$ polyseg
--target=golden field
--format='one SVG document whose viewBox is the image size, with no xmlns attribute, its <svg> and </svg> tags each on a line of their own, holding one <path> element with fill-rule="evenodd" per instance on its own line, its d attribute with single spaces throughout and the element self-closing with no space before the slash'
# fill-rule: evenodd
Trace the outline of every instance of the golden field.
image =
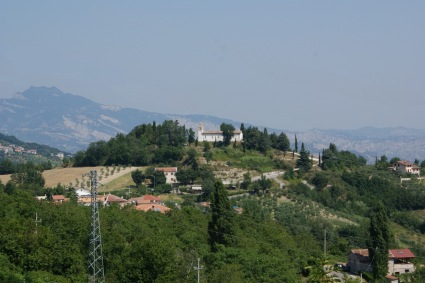
<svg viewBox="0 0 425 283">
<path fill-rule="evenodd" d="M 139 168 L 142 169 L 141 167 L 114 167 L 99 166 L 97 167 L 90 167 L 68 168 L 58 168 L 47 170 L 43 172 L 43 176 L 45 179 L 45 187 L 55 187 L 57 184 L 61 184 L 65 186 L 84 187 L 88 187 L 89 176 L 87 174 L 91 172 L 89 171 L 96 170 L 97 172 L 99 184 L 100 183 L 105 186 L 115 180 L 125 175 L 130 175 L 131 172 Z M 0 175 L 0 179 L 3 184 L 7 183 L 10 179 L 10 175 Z M 102 187 L 103 186 L 99 187 L 99 191 L 102 191 Z"/>
</svg>

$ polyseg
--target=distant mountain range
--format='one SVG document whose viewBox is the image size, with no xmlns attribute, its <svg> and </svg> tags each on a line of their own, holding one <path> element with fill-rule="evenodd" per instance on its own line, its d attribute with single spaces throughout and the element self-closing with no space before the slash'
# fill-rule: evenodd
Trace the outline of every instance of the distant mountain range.
<svg viewBox="0 0 425 283">
<path fill-rule="evenodd" d="M 177 120 L 196 131 L 198 125 L 201 121 L 206 129 L 218 129 L 220 124 L 224 122 L 239 128 L 241 122 L 207 115 L 184 115 L 164 114 L 116 106 L 103 105 L 80 96 L 65 93 L 54 87 L 31 87 L 21 93 L 15 94 L 12 98 L 0 99 L 0 133 L 14 136 L 25 141 L 45 144 L 67 152 L 75 152 L 86 148 L 90 142 L 101 140 L 107 140 L 118 133 L 126 133 L 138 125 L 155 121 L 160 124 L 165 120 Z M 372 161 L 378 156 L 385 155 L 390 158 L 395 156 L 412 161 L 416 158 L 420 160 L 425 159 L 425 130 L 402 128 L 376 128 L 368 127 L 355 130 L 324 130 L 316 129 L 304 132 L 294 132 L 284 131 L 293 143 L 296 134 L 299 143 L 304 142 L 307 148 L 313 153 L 319 153 L 323 148 L 327 148 L 331 142 L 337 145 L 338 149 L 348 150 L 361 155 Z M 281 132 L 282 130 L 268 128 L 269 132 Z"/>
</svg>

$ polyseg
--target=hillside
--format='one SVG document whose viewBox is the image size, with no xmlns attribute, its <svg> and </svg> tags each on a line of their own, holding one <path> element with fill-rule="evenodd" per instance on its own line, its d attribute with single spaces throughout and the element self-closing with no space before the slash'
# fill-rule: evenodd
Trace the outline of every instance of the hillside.
<svg viewBox="0 0 425 283">
<path fill-rule="evenodd" d="M 82 175 L 96 168 L 101 185 L 99 191 L 128 197 L 131 188 L 131 196 L 140 196 L 148 193 L 158 195 L 172 210 L 164 215 L 154 211 L 145 212 L 134 209 L 134 203 L 122 207 L 112 204 L 103 206 L 100 211 L 106 282 L 193 282 L 196 278 L 192 268 L 199 257 L 204 267 L 202 275 L 206 282 L 303 282 L 314 281 L 317 272 L 323 272 L 324 264 L 346 263 L 348 253 L 353 249 L 370 247 L 370 218 L 381 201 L 387 209 L 382 227 L 388 227 L 390 238 L 386 243 L 390 249 L 409 248 L 416 256 L 417 272 L 408 275 L 415 279 L 423 276 L 425 260 L 424 236 L 425 184 L 416 177 L 389 171 L 389 162 L 386 158 L 379 159 L 376 165 L 368 165 L 364 158 L 338 148 L 334 144 L 325 149 L 320 159 L 313 159 L 303 145 L 298 153 L 292 153 L 286 135 L 277 136 L 253 127 L 245 128 L 245 143 L 203 142 L 189 141 L 189 135 L 184 127 L 173 121 L 166 121 L 161 124 L 143 124 L 106 142 L 96 142 L 75 156 L 74 165 L 79 167 L 43 171 L 47 186 L 54 186 L 59 182 L 70 189 L 58 187 L 46 190 L 26 176 L 37 175 L 31 169 L 15 183 L 0 184 L 0 211 L 5 225 L 0 226 L 0 281 L 9 278 L 19 281 L 34 281 L 48 277 L 58 282 L 82 282 L 87 274 L 86 263 L 90 221 L 90 209 L 78 203 L 72 187 L 88 187 L 88 178 Z M 167 184 L 163 173 L 154 171 L 154 167 L 164 167 L 175 166 L 179 169 L 174 175 L 180 184 Z M 49 201 L 34 201 L 34 195 L 52 194 L 67 194 L 71 200 L 60 204 Z M 130 171 L 140 169 L 140 183 L 136 184 L 130 176 Z M 358 282 L 359 278 L 337 269 L 338 276 L 351 276 Z M 191 190 L 194 185 L 202 187 L 201 194 Z M 37 226 L 34 221 L 35 214 L 43 220 Z M 400 176 L 412 178 L 400 185 Z M 332 283 L 330 274 L 322 274 L 323 278 Z M 326 259 L 322 256 L 326 237 Z M 363 278 L 373 276 L 366 272 Z M 6 232 L 5 227 L 14 227 Z M 52 249 L 56 252 L 44 252 Z M 19 256 L 26 253 L 28 257 Z"/>
</svg>

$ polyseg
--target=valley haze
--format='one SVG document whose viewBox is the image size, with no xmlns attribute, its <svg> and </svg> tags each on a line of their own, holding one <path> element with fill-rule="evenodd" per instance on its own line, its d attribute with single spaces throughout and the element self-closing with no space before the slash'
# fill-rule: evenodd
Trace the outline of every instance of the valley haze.
<svg viewBox="0 0 425 283">
<path fill-rule="evenodd" d="M 236 121 L 214 116 L 197 114 L 189 115 L 167 114 L 101 104 L 80 96 L 63 92 L 55 87 L 32 87 L 9 98 L 0 99 L 0 133 L 15 136 L 19 139 L 29 142 L 34 142 L 48 145 L 64 151 L 74 153 L 79 150 L 83 150 L 92 142 L 109 139 L 119 133 L 126 133 L 138 125 L 155 121 L 160 124 L 165 120 L 177 120 L 188 128 L 192 128 L 196 132 L 198 125 L 202 122 L 207 130 L 218 129 L 222 122 L 233 124 L 237 129 L 243 122 L 246 127 L 251 125 L 245 121 Z M 378 157 L 385 155 L 390 158 L 395 157 L 412 161 L 416 159 L 425 160 L 425 130 L 400 127 L 387 128 L 365 127 L 353 130 L 335 129 L 315 129 L 299 132 L 282 129 L 267 128 L 269 132 L 285 132 L 293 145 L 296 134 L 299 143 L 304 142 L 307 149 L 314 154 L 318 154 L 331 143 L 335 143 L 339 150 L 347 150 L 363 156 L 371 163 Z M 264 127 L 258 125 L 253 126 Z"/>
</svg>

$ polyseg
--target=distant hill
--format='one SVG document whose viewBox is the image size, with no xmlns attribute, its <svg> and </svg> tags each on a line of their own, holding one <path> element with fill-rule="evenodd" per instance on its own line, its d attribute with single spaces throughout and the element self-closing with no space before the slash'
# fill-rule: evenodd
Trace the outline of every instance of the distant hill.
<svg viewBox="0 0 425 283">
<path fill-rule="evenodd" d="M 323 148 L 328 148 L 330 143 L 334 143 L 341 150 L 348 150 L 364 157 L 370 162 L 374 162 L 376 157 L 384 155 L 390 158 L 395 157 L 412 161 L 415 159 L 421 160 L 425 160 L 425 130 L 411 129 L 402 127 L 390 128 L 383 128 L 366 127 L 354 130 L 321 130 L 317 129 L 300 133 L 297 133 L 297 139 L 304 141 L 307 148 L 314 153 L 319 153 Z"/>
<path fill-rule="evenodd" d="M 177 120 L 188 128 L 192 128 L 196 131 L 199 122 L 203 123 L 206 129 L 217 129 L 222 122 L 233 124 L 237 129 L 242 122 L 205 115 L 184 115 L 164 114 L 116 106 L 103 105 L 80 96 L 66 93 L 54 87 L 31 87 L 21 93 L 15 94 L 12 98 L 0 99 L 0 133 L 14 136 L 25 141 L 48 145 L 66 152 L 74 153 L 79 150 L 85 149 L 90 142 L 101 140 L 107 140 L 118 133 L 126 133 L 138 125 L 155 121 L 161 123 L 165 120 Z M 365 157 L 372 163 L 376 156 L 386 155 L 391 158 L 395 156 L 412 161 L 416 158 L 420 160 L 425 160 L 425 130 L 402 128 L 377 128 L 367 127 L 355 130 L 324 130 L 316 129 L 304 132 L 296 132 L 285 131 L 293 144 L 295 133 L 299 143 L 304 142 L 306 146 L 312 153 L 317 154 L 324 148 L 328 147 L 331 142 L 336 144 L 338 149 L 349 150 Z M 274 132 L 279 133 L 283 130 L 269 128 L 269 133 Z M 250 126 L 246 122 L 244 126 Z"/>
<path fill-rule="evenodd" d="M 65 93 L 54 87 L 32 87 L 24 92 L 15 94 L 11 99 L 0 99 L 0 132 L 10 135 L 14 135 L 23 140 L 40 143 L 52 146 L 68 152 L 74 152 L 86 148 L 90 142 L 101 140 L 107 140 L 118 133 L 126 133 L 138 125 L 155 121 L 161 123 L 165 120 L 177 120 L 188 127 L 196 129 L 199 122 L 203 122 L 206 128 L 215 128 L 223 122 L 228 123 L 234 123 L 234 121 L 203 115 L 179 115 L 163 114 L 134 109 L 103 105 L 79 96 Z"/>
</svg>

